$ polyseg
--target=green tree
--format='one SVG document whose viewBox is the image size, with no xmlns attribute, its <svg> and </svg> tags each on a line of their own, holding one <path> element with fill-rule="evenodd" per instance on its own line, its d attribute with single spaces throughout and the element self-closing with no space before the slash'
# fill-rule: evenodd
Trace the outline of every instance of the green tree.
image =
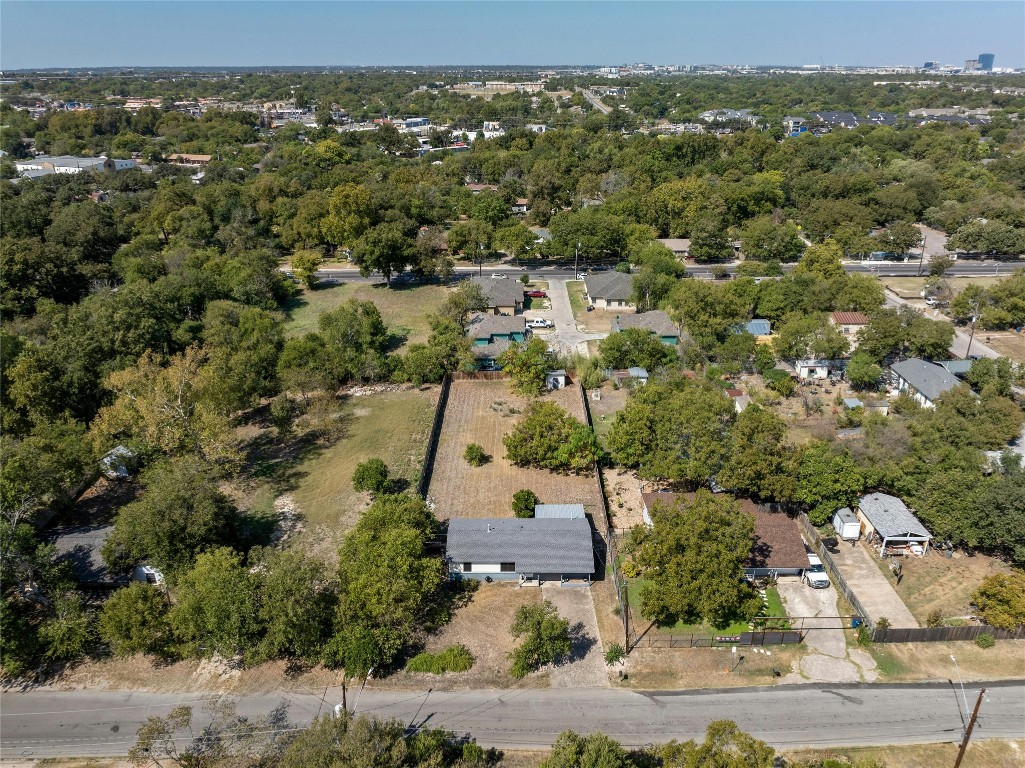
<svg viewBox="0 0 1025 768">
<path fill-rule="evenodd" d="M 515 222 L 496 230 L 494 237 L 494 243 L 495 247 L 507 253 L 517 260 L 531 253 L 535 246 L 536 235 L 521 223 Z"/>
<path fill-rule="evenodd" d="M 551 367 L 552 357 L 544 340 L 534 336 L 524 344 L 513 343 L 495 359 L 500 367 L 512 377 L 516 391 L 526 395 L 538 396 L 545 391 L 547 370 Z"/>
<path fill-rule="evenodd" d="M 350 299 L 333 311 L 321 314 L 318 320 L 320 337 L 323 342 L 322 368 L 335 381 L 339 383 L 350 381 L 372 381 L 386 378 L 389 368 L 386 352 L 389 342 L 388 331 L 375 304 L 354 299 Z"/>
<path fill-rule="evenodd" d="M 845 273 L 842 263 L 843 253 L 838 244 L 831 240 L 827 240 L 823 243 L 813 245 L 807 249 L 795 268 L 795 274 L 810 274 L 825 280 L 841 279 L 845 277 Z"/>
<path fill-rule="evenodd" d="M 459 284 L 454 290 L 449 293 L 439 311 L 439 316 L 463 329 L 467 327 L 468 318 L 471 313 L 486 310 L 488 306 L 488 300 L 479 284 L 467 281 Z"/>
<path fill-rule="evenodd" d="M 135 581 L 129 586 L 114 593 L 104 604 L 99 617 L 98 626 L 100 637 L 110 648 L 115 656 L 129 656 L 139 653 L 158 653 L 165 649 L 170 639 L 170 626 L 167 618 L 168 606 L 166 599 L 155 586 Z"/>
<path fill-rule="evenodd" d="M 142 475 L 143 492 L 137 500 L 120 508 L 114 521 L 114 528 L 103 548 L 104 560 L 115 570 L 142 564 L 152 565 L 169 576 L 191 566 L 197 554 L 206 549 L 234 541 L 238 515 L 231 502 L 219 489 L 216 474 L 208 464 L 194 456 L 156 463 Z"/>
<path fill-rule="evenodd" d="M 868 389 L 875 388 L 882 377 L 883 372 L 881 367 L 873 361 L 872 357 L 868 353 L 861 351 L 856 351 L 849 360 L 845 373 L 848 380 L 855 387 L 861 389 Z"/>
<path fill-rule="evenodd" d="M 522 605 L 517 610 L 510 631 L 515 639 L 523 638 L 522 643 L 508 655 L 513 663 L 510 671 L 513 677 L 521 678 L 545 665 L 554 663 L 571 652 L 571 643 L 568 620 L 561 617 L 553 604 L 546 600 L 540 605 Z"/>
<path fill-rule="evenodd" d="M 328 202 L 328 214 L 322 221 L 321 226 L 324 237 L 333 244 L 351 247 L 370 229 L 374 208 L 370 194 L 365 187 L 352 183 L 340 185 L 334 189 Z"/>
<path fill-rule="evenodd" d="M 776 357 L 782 360 L 798 360 L 807 358 L 836 359 L 844 355 L 848 351 L 849 343 L 838 326 L 834 325 L 822 314 L 802 315 L 793 313 L 786 316 L 776 329 L 776 333 L 772 343 Z"/>
<path fill-rule="evenodd" d="M 483 447 L 476 443 L 471 443 L 466 446 L 464 453 L 464 460 L 472 466 L 479 467 L 488 462 L 490 457 L 484 451 Z"/>
<path fill-rule="evenodd" d="M 601 449 L 591 428 L 576 419 L 555 403 L 544 401 L 535 401 L 526 410 L 523 418 L 512 431 L 503 437 L 508 459 L 518 466 L 532 466 L 552 470 L 584 471 L 589 469 L 602 457 Z"/>
<path fill-rule="evenodd" d="M 534 517 L 535 511 L 535 506 L 540 503 L 540 500 L 534 492 L 528 489 L 522 489 L 513 494 L 512 505 L 512 510 L 516 518 L 530 518 Z"/>
<path fill-rule="evenodd" d="M 948 240 L 946 246 L 948 250 L 991 255 L 1018 255 L 1025 252 L 1025 235 L 1017 228 L 998 220 L 981 221 L 977 220 L 963 224 Z"/>
<path fill-rule="evenodd" d="M 704 217 L 695 223 L 691 235 L 690 255 L 698 262 L 726 261 L 734 258 L 735 252 L 726 227 L 717 217 Z"/>
<path fill-rule="evenodd" d="M 173 632 L 185 653 L 191 655 L 211 655 L 215 653 L 227 658 L 252 652 L 256 645 L 261 627 L 258 614 L 258 578 L 244 566 L 241 555 L 226 546 L 204 552 L 197 557 L 194 566 L 179 578 L 176 591 L 177 600 L 169 614 L 169 621 Z"/>
<path fill-rule="evenodd" d="M 795 224 L 789 221 L 776 225 L 769 216 L 761 216 L 746 222 L 740 233 L 743 255 L 748 259 L 766 262 L 776 261 L 784 263 L 798 261 L 806 246 L 800 236 L 800 231 Z"/>
<path fill-rule="evenodd" d="M 360 493 L 367 492 L 374 496 L 385 493 L 390 485 L 389 470 L 384 461 L 378 458 L 372 458 L 357 464 L 353 476 L 353 489 Z"/>
<path fill-rule="evenodd" d="M 294 253 L 291 259 L 291 266 L 296 278 L 308 288 L 313 289 L 319 280 L 316 274 L 321 261 L 321 255 L 317 251 L 309 250 L 304 250 Z"/>
<path fill-rule="evenodd" d="M 789 500 L 793 494 L 792 461 L 792 447 L 787 444 L 787 426 L 775 413 L 752 404 L 738 415 L 730 431 L 730 450 L 728 458 L 715 479 L 721 485 L 761 499 L 781 501 Z"/>
<path fill-rule="evenodd" d="M 382 223 L 367 230 L 353 246 L 352 255 L 354 262 L 359 266 L 361 276 L 367 277 L 376 270 L 382 274 L 389 286 L 393 274 L 402 272 L 415 261 L 416 252 L 413 241 L 409 238 L 401 225 L 397 223 Z"/>
<path fill-rule="evenodd" d="M 885 244 L 886 250 L 901 256 L 908 254 L 912 249 L 920 244 L 922 240 L 921 232 L 909 221 L 897 221 L 887 226 L 879 237 Z"/>
<path fill-rule="evenodd" d="M 45 657 L 58 660 L 69 660 L 79 658 L 87 652 L 95 639 L 94 617 L 86 608 L 81 597 L 77 593 L 69 591 L 56 597 L 53 603 L 51 615 L 43 622 L 39 629 L 39 637 L 46 646 Z"/>
<path fill-rule="evenodd" d="M 678 357 L 674 348 L 663 343 L 659 336 L 645 328 L 627 328 L 617 333 L 613 333 L 599 341 L 599 352 L 603 363 L 607 368 L 622 369 L 637 366 L 653 371 L 676 362 Z"/>
<path fill-rule="evenodd" d="M 864 479 L 856 463 L 845 453 L 834 453 L 828 444 L 816 443 L 800 452 L 797 463 L 795 499 L 808 507 L 809 518 L 814 525 L 821 525 L 827 522 L 836 510 L 846 506 L 851 506 L 864 487 Z"/>
<path fill-rule="evenodd" d="M 704 742 L 700 744 L 690 741 L 682 743 L 673 742 L 653 750 L 665 768 L 772 768 L 775 764 L 775 753 L 772 747 L 740 730 L 734 721 L 719 720 L 709 723 Z"/>
<path fill-rule="evenodd" d="M 541 762 L 539 768 L 634 768 L 635 763 L 621 745 L 604 734 L 599 732 L 583 736 L 578 735 L 570 730 L 560 734 L 556 740 L 549 755 Z"/>
<path fill-rule="evenodd" d="M 885 292 L 883 284 L 875 276 L 858 273 L 853 273 L 846 276 L 833 304 L 833 308 L 838 311 L 849 311 L 872 312 L 882 307 L 885 302 Z"/>
<path fill-rule="evenodd" d="M 979 611 L 981 617 L 986 623 L 995 627 L 1010 630 L 1025 624 L 1025 574 L 1018 571 L 1008 574 L 997 574 L 987 577 L 973 594 L 972 601 Z"/>
<path fill-rule="evenodd" d="M 740 618 L 750 618 L 759 610 L 753 591 L 742 579 L 744 563 L 751 551 L 755 523 L 751 515 L 743 512 L 732 498 L 699 491 L 692 501 L 679 502 L 673 507 L 657 506 L 652 514 L 653 526 L 636 558 L 650 576 L 641 591 L 641 615 L 661 625 L 671 625 L 679 621 L 690 623 L 702 620 L 715 627 L 723 627 Z"/>
<path fill-rule="evenodd" d="M 473 260 L 483 259 L 484 255 L 490 254 L 493 243 L 494 233 L 492 226 L 485 221 L 477 220 L 471 220 L 464 222 L 458 222 L 451 227 L 447 235 L 447 239 L 449 250 L 454 253 L 458 252 Z"/>
<path fill-rule="evenodd" d="M 334 595 L 325 573 L 323 564 L 309 556 L 298 548 L 277 551 L 268 551 L 260 562 L 258 585 L 259 603 L 257 618 L 263 632 L 258 649 L 259 658 L 268 659 L 286 657 L 306 660 L 312 662 L 319 658 L 324 642 L 329 638 Z"/>
</svg>

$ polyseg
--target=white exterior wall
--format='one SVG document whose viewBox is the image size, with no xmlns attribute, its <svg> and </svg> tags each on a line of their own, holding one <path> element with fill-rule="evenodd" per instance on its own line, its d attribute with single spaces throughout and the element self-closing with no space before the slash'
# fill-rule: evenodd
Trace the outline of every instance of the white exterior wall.
<svg viewBox="0 0 1025 768">
<path fill-rule="evenodd" d="M 469 573 L 483 573 L 487 574 L 496 573 L 501 573 L 501 564 L 496 564 L 472 563 L 472 567 Z M 463 567 L 463 563 L 453 563 L 452 570 L 459 572 L 464 572 Z"/>
<path fill-rule="evenodd" d="M 898 377 L 898 391 L 905 392 L 922 407 L 931 409 L 935 408 L 935 404 L 923 395 L 902 378 Z"/>
</svg>

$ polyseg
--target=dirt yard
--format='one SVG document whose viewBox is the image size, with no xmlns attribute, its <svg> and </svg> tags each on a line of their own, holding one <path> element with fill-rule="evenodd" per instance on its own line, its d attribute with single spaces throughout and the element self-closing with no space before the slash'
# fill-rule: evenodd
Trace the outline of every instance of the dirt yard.
<svg viewBox="0 0 1025 768">
<path fill-rule="evenodd" d="M 964 681 L 978 681 L 1025 678 L 1025 640 L 999 640 L 991 649 L 981 649 L 974 642 L 916 643 L 877 643 L 869 646 L 869 651 L 875 659 L 880 674 L 879 682 L 899 682 L 929 680 L 945 681 L 956 677 L 957 672 L 950 658 L 951 654 L 955 655 Z"/>
<path fill-rule="evenodd" d="M 613 527 L 618 531 L 627 530 L 643 522 L 641 489 L 643 484 L 645 490 L 651 490 L 650 486 L 637 479 L 635 471 L 614 467 L 604 467 L 602 473 Z"/>
<path fill-rule="evenodd" d="M 1008 331 L 994 332 L 977 334 L 976 338 L 980 338 L 985 344 L 998 353 L 1020 363 L 1025 363 L 1025 335 Z"/>
<path fill-rule="evenodd" d="M 802 646 L 776 646 L 757 652 L 752 648 L 738 647 L 736 656 L 729 649 L 697 648 L 674 649 L 637 647 L 632 650 L 625 667 L 626 679 L 618 684 L 623 687 L 647 690 L 664 690 L 682 688 L 718 688 L 772 685 L 777 684 L 781 678 L 774 677 L 773 668 L 785 676 L 807 650 Z M 744 657 L 743 662 L 737 663 L 740 656 Z"/>
<path fill-rule="evenodd" d="M 368 687 L 415 688 L 430 686 L 437 690 L 525 687 L 548 687 L 548 673 L 543 671 L 518 681 L 509 675 L 510 663 L 506 655 L 517 645 L 510 632 L 515 612 L 520 606 L 540 604 L 542 597 L 541 590 L 535 587 L 520 588 L 514 583 L 481 584 L 468 603 L 457 610 L 450 621 L 427 641 L 426 650 L 435 654 L 454 644 L 463 644 L 476 659 L 474 666 L 466 672 L 441 675 L 400 672 L 378 681 L 372 681 Z"/>
<path fill-rule="evenodd" d="M 972 594 L 985 577 L 999 573 L 1010 573 L 1011 569 L 1007 564 L 997 559 L 980 554 L 969 556 L 963 552 L 955 552 L 950 560 L 942 552 L 933 549 L 923 557 L 901 557 L 902 579 L 898 585 L 887 566 L 878 558 L 874 558 L 885 575 L 905 604 L 923 627 L 932 611 L 938 610 L 944 618 L 963 618 L 975 615 L 969 604 Z"/>
<path fill-rule="evenodd" d="M 584 281 L 567 281 L 567 288 L 575 319 L 580 327 L 589 332 L 607 333 L 611 331 L 612 322 L 618 312 L 597 309 L 587 312 L 587 300 L 583 297 L 585 290 Z"/>
<path fill-rule="evenodd" d="M 946 766 L 954 764 L 958 751 L 958 745 L 953 743 L 922 745 L 902 745 L 898 748 L 888 747 L 856 748 L 839 748 L 824 750 L 780 751 L 782 755 L 795 761 L 834 760 L 830 765 L 877 765 L 881 768 L 921 768 L 925 766 Z M 1020 768 L 1025 762 L 1025 740 L 992 740 L 973 740 L 966 751 L 964 765 L 976 768 Z"/>
<path fill-rule="evenodd" d="M 454 381 L 451 388 L 428 495 L 435 504 L 437 518 L 464 517 L 512 517 L 511 501 L 513 494 L 520 489 L 532 489 L 544 503 L 582 503 L 589 514 L 596 515 L 600 512 L 600 500 L 594 477 L 589 474 L 560 474 L 537 469 L 516 467 L 506 459 L 502 437 L 513 429 L 530 401 L 512 392 L 508 381 Z M 578 418 L 584 419 L 577 388 L 571 387 L 545 395 Z M 468 443 L 479 443 L 492 460 L 476 469 L 465 462 L 463 454 Z"/>
</svg>

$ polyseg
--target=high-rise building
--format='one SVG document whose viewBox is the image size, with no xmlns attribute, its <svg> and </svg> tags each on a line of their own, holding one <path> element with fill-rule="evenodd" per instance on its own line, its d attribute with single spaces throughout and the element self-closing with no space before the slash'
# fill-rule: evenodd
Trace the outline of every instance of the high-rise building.
<svg viewBox="0 0 1025 768">
<path fill-rule="evenodd" d="M 978 59 L 969 59 L 964 62 L 963 71 L 974 71 L 979 69 L 979 63 Z"/>
<path fill-rule="evenodd" d="M 928 70 L 937 69 L 938 63 L 934 61 L 926 61 L 923 66 L 923 69 Z"/>
<path fill-rule="evenodd" d="M 992 71 L 995 57 L 995 55 L 991 53 L 980 53 L 977 58 L 979 69 L 985 71 Z"/>
</svg>

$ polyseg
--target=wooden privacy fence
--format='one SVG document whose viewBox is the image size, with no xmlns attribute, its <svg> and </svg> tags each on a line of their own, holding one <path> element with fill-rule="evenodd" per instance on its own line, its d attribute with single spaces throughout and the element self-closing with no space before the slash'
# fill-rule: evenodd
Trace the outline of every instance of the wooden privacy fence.
<svg viewBox="0 0 1025 768">
<path fill-rule="evenodd" d="M 876 628 L 872 633 L 872 641 L 880 643 L 970 641 L 976 640 L 981 634 L 989 634 L 995 639 L 1025 639 L 1025 626 L 1020 626 L 1012 630 L 1005 630 L 986 625 L 975 625 L 973 626 L 922 628 Z"/>
<path fill-rule="evenodd" d="M 451 377 L 446 375 L 442 382 L 440 391 L 420 473 L 416 488 L 418 494 L 425 499 L 428 490 L 435 460 L 438 440 L 439 440 L 451 383 Z"/>
<path fill-rule="evenodd" d="M 856 595 L 844 579 L 816 529 L 812 524 L 805 513 L 800 513 L 797 518 L 802 529 L 811 541 L 816 553 L 820 558 L 829 575 L 841 593 L 855 610 L 863 619 L 866 626 L 870 629 L 872 628 L 871 622 L 867 612 Z"/>
<path fill-rule="evenodd" d="M 677 648 L 711 648 L 716 647 L 786 645 L 801 644 L 803 635 L 797 631 L 756 631 L 743 633 L 733 636 L 710 636 L 702 634 L 680 633 L 647 632 L 636 639 L 630 647 L 645 647 L 679 649 Z"/>
<path fill-rule="evenodd" d="M 477 371 L 471 372 L 455 371 L 450 374 L 451 379 L 457 381 L 467 380 L 474 381 L 492 381 L 507 380 L 511 378 L 509 374 L 503 371 Z"/>
</svg>

